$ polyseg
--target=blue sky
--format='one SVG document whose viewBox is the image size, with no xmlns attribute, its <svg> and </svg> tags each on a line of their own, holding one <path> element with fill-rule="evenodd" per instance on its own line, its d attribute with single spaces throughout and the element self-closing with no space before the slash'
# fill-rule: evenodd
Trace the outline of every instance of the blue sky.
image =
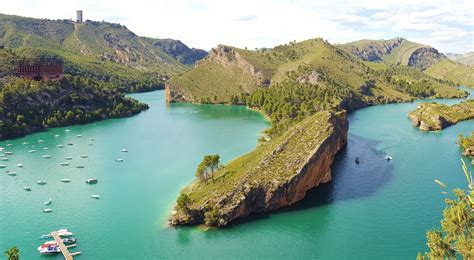
<svg viewBox="0 0 474 260">
<path fill-rule="evenodd" d="M 362 39 L 385 39 L 400 37 L 436 47 L 443 52 L 461 52 L 474 51 L 474 2 L 465 0 L 454 1 L 446 0 L 417 1 L 413 0 L 320 1 L 294 0 L 242 0 L 238 1 L 216 0 L 116 0 L 112 1 L 82 0 L 0 0 L 0 12 L 32 17 L 56 19 L 74 18 L 76 8 L 84 10 L 84 19 L 112 21 L 123 24 L 139 35 L 151 37 L 179 39 L 193 47 L 209 49 L 219 44 L 226 44 L 241 47 L 271 47 L 294 40 L 302 40 L 318 37 L 326 39 L 333 43 L 340 43 Z"/>
</svg>

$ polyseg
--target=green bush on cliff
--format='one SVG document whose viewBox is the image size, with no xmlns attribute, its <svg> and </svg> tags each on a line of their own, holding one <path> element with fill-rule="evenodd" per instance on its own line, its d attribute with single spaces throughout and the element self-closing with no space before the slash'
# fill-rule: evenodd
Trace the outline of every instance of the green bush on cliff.
<svg viewBox="0 0 474 260">
<path fill-rule="evenodd" d="M 466 259 L 470 259 L 474 258 L 474 235 L 472 231 L 474 220 L 474 185 L 472 175 L 467 169 L 467 167 L 463 160 L 462 161 L 464 174 L 467 180 L 468 188 L 468 194 L 466 191 L 459 189 L 454 190 L 455 199 L 445 199 L 446 207 L 443 212 L 443 218 L 441 221 L 441 229 L 430 230 L 426 234 L 429 251 L 424 254 L 419 253 L 417 259 L 453 259 L 459 257 Z"/>
</svg>

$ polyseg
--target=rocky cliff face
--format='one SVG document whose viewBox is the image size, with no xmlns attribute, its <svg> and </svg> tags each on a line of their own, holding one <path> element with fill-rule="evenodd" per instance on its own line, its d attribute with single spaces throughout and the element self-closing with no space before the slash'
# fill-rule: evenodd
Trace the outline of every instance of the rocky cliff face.
<svg viewBox="0 0 474 260">
<path fill-rule="evenodd" d="M 264 77 L 264 71 L 256 67 L 246 60 L 240 55 L 238 51 L 231 47 L 222 45 L 220 45 L 210 51 L 209 55 L 209 59 L 215 61 L 223 66 L 228 68 L 233 67 L 237 67 L 243 71 L 243 72 L 248 74 L 256 78 L 264 85 L 268 85 L 271 83 Z"/>
<path fill-rule="evenodd" d="M 379 46 L 368 45 L 366 48 L 356 48 L 351 51 L 354 55 L 362 59 L 362 60 L 371 61 L 382 61 L 382 56 L 387 55 L 391 53 L 393 49 L 398 47 L 406 40 L 402 38 L 394 38 L 396 39 L 384 41 L 379 44 Z"/>
<path fill-rule="evenodd" d="M 460 121 L 472 119 L 474 118 L 474 100 L 469 99 L 465 101 L 452 106 L 448 106 L 443 104 L 433 103 L 423 103 L 419 105 L 416 109 L 408 113 L 408 117 L 412 122 L 413 126 L 420 128 L 420 130 L 427 131 L 440 130 L 446 127 L 457 123 Z"/>
<path fill-rule="evenodd" d="M 253 213 L 270 211 L 290 205 L 304 198 L 307 191 L 331 180 L 331 166 L 335 155 L 347 142 L 348 123 L 345 111 L 335 114 L 329 114 L 326 119 L 326 128 L 320 132 L 314 132 L 313 141 L 323 132 L 330 133 L 312 145 L 307 157 L 299 158 L 284 162 L 290 168 L 297 170 L 293 172 L 281 172 L 274 178 L 267 182 L 262 179 L 256 180 L 251 178 L 251 174 L 246 175 L 233 184 L 234 189 L 226 193 L 215 196 L 210 195 L 204 203 L 191 207 L 185 211 L 179 210 L 172 215 L 170 222 L 173 225 L 203 224 L 217 226 L 225 226 L 235 219 L 247 216 Z M 275 163 L 275 159 L 282 155 L 294 138 L 300 138 L 306 128 L 302 127 L 288 136 L 266 156 L 261 160 L 258 168 L 260 172 L 269 164 Z"/>
<path fill-rule="evenodd" d="M 422 69 L 423 70 L 433 65 L 438 62 L 441 59 L 446 57 L 443 54 L 439 53 L 437 49 L 430 47 L 421 47 L 423 48 L 419 48 L 413 52 L 409 58 L 408 63 L 407 65 L 410 66 Z"/>
</svg>

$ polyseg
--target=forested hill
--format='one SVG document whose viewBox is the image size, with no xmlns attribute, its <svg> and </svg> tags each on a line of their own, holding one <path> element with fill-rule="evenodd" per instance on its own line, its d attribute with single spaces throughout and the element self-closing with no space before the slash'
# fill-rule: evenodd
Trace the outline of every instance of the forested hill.
<svg viewBox="0 0 474 260">
<path fill-rule="evenodd" d="M 0 46 L 12 49 L 20 55 L 58 55 L 65 60 L 65 72 L 77 76 L 83 76 L 114 84 L 120 91 L 133 92 L 164 88 L 163 82 L 173 75 L 183 72 L 189 68 L 198 60 L 204 57 L 207 53 L 203 50 L 191 49 L 179 41 L 169 40 L 152 39 L 138 36 L 129 30 L 123 25 L 105 22 L 86 21 L 82 23 L 75 23 L 69 20 L 58 20 L 38 19 L 9 15 L 0 14 Z"/>
<path fill-rule="evenodd" d="M 403 38 L 396 38 L 388 40 L 361 40 L 338 45 L 339 47 L 365 61 L 378 62 L 399 65 L 404 65 L 420 69 L 429 75 L 437 78 L 451 81 L 457 84 L 474 87 L 474 67 L 468 63 L 468 58 L 464 59 L 460 58 L 459 62 L 455 59 L 449 59 L 443 54 L 433 47 L 413 42 Z"/>
</svg>

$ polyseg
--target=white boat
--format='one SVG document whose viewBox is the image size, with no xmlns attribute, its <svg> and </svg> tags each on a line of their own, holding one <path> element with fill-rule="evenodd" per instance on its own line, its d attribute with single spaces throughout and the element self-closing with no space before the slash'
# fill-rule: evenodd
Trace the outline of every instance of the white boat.
<svg viewBox="0 0 474 260">
<path fill-rule="evenodd" d="M 55 134 L 54 137 L 56 137 L 56 138 L 60 136 L 59 134 Z"/>
<path fill-rule="evenodd" d="M 37 151 L 33 149 L 31 150 L 29 150 L 28 153 L 36 153 Z"/>
<path fill-rule="evenodd" d="M 43 212 L 46 213 L 52 212 L 53 210 L 49 208 L 45 209 L 44 208 Z"/>
<path fill-rule="evenodd" d="M 125 160 L 121 158 L 117 158 L 116 161 L 117 162 L 122 162 Z"/>
<path fill-rule="evenodd" d="M 77 133 L 76 137 L 82 137 L 82 135 L 78 134 Z"/>
<path fill-rule="evenodd" d="M 52 203 L 52 199 L 48 199 L 48 200 L 44 202 L 44 205 L 50 205 Z"/>
<path fill-rule="evenodd" d="M 6 157 L 2 157 L 1 159 L 0 157 L 0 161 L 6 161 L 10 160 Z"/>
<path fill-rule="evenodd" d="M 68 142 L 67 145 L 72 146 L 74 144 L 72 142 Z"/>
<path fill-rule="evenodd" d="M 391 156 L 387 155 L 383 158 L 387 160 L 388 160 L 388 161 L 393 159 Z"/>
<path fill-rule="evenodd" d="M 28 142 L 23 142 L 23 145 L 28 145 L 30 143 Z"/>
<path fill-rule="evenodd" d="M 6 168 L 7 166 L 8 165 L 0 164 L 0 168 Z"/>
<path fill-rule="evenodd" d="M 64 145 L 60 144 L 56 146 L 58 147 L 56 148 L 64 148 Z"/>
<path fill-rule="evenodd" d="M 65 183 L 69 183 L 71 180 L 67 178 L 63 178 L 65 179 L 61 179 L 61 182 Z"/>
<path fill-rule="evenodd" d="M 40 180 L 36 182 L 38 183 L 36 184 L 41 185 L 45 185 L 47 182 L 43 180 Z"/>
<path fill-rule="evenodd" d="M 70 132 L 70 130 L 68 129 L 66 129 L 65 132 Z"/>
<path fill-rule="evenodd" d="M 51 158 L 51 155 L 43 155 L 42 158 L 47 159 Z"/>
<path fill-rule="evenodd" d="M 126 149 L 122 149 L 121 152 L 128 152 L 128 150 Z"/>
<path fill-rule="evenodd" d="M 10 151 L 8 151 L 3 152 L 7 155 L 11 155 L 14 153 Z"/>
<path fill-rule="evenodd" d="M 44 143 L 44 140 L 40 139 L 39 138 L 38 143 Z"/>
<path fill-rule="evenodd" d="M 86 166 L 82 165 L 76 165 L 76 168 L 84 168 Z"/>
<path fill-rule="evenodd" d="M 38 250 L 40 253 L 46 255 L 57 254 L 61 252 L 60 248 L 57 246 L 50 246 L 48 247 L 39 247 Z"/>
<path fill-rule="evenodd" d="M 61 162 L 60 165 L 63 166 L 67 166 L 70 164 L 67 162 Z"/>
<path fill-rule="evenodd" d="M 88 155 L 82 155 L 79 157 L 84 158 L 88 158 Z"/>
<path fill-rule="evenodd" d="M 43 150 L 49 150 L 49 148 L 47 147 L 43 147 Z"/>
<path fill-rule="evenodd" d="M 100 199 L 100 195 L 91 195 L 92 198 L 96 199 Z"/>
<path fill-rule="evenodd" d="M 65 157 L 66 160 L 72 160 L 72 157 Z"/>
<path fill-rule="evenodd" d="M 73 233 L 66 230 L 62 231 L 58 230 L 58 235 L 61 237 L 69 237 L 73 235 Z"/>
<path fill-rule="evenodd" d="M 7 175 L 11 176 L 15 176 L 18 174 L 14 171 L 9 171 L 8 170 Z"/>
<path fill-rule="evenodd" d="M 99 181 L 95 178 L 89 178 L 91 179 L 87 179 L 86 182 L 88 184 L 95 184 Z"/>
<path fill-rule="evenodd" d="M 19 163 L 15 165 L 18 167 L 21 168 L 23 167 L 23 165 Z"/>
<path fill-rule="evenodd" d="M 26 186 L 22 188 L 26 191 L 31 191 L 31 188 L 28 186 Z"/>
<path fill-rule="evenodd" d="M 12 147 L 14 145 L 10 143 L 5 146 L 9 147 Z"/>
</svg>

